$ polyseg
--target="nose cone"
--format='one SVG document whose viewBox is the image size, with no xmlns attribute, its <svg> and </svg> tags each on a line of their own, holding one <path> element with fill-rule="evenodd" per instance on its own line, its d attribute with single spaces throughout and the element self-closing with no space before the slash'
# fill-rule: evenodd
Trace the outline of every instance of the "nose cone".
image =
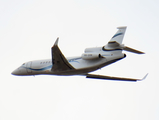
<svg viewBox="0 0 159 120">
<path fill-rule="evenodd" d="M 13 75 L 28 75 L 28 74 L 25 68 L 18 68 L 11 73 Z"/>
<path fill-rule="evenodd" d="M 19 75 L 20 72 L 19 69 L 14 70 L 11 74 L 14 75 Z"/>
</svg>

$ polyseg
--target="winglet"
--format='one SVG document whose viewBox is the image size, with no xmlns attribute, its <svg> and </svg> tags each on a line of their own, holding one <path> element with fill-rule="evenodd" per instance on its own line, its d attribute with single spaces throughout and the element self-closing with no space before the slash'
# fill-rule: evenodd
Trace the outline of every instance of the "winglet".
<svg viewBox="0 0 159 120">
<path fill-rule="evenodd" d="M 58 45 L 59 37 L 57 37 L 56 42 L 55 40 L 54 46 L 57 45 Z"/>
<path fill-rule="evenodd" d="M 148 77 L 148 72 L 142 79 L 138 79 L 137 81 L 140 81 L 146 79 L 147 75 Z"/>
</svg>

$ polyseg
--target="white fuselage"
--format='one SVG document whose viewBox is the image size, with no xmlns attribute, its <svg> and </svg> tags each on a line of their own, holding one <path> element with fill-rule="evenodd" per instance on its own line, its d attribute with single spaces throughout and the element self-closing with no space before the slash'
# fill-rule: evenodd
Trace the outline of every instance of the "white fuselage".
<svg viewBox="0 0 159 120">
<path fill-rule="evenodd" d="M 23 75 L 21 76 L 28 75 L 83 75 L 87 77 L 85 78 L 91 78 L 107 80 L 115 80 L 134 81 L 140 80 L 142 79 L 137 79 L 118 77 L 98 75 L 96 75 L 88 72 L 92 72 L 103 67 L 113 63 L 121 59 L 126 57 L 126 54 L 122 53 L 123 50 L 139 54 L 144 54 L 144 52 L 134 49 L 124 45 L 122 43 L 125 33 L 127 26 L 117 27 L 118 30 L 113 36 L 107 44 L 102 47 L 88 48 L 86 48 L 84 52 L 80 57 L 66 58 L 61 51 L 58 46 L 58 44 L 59 38 L 57 38 L 54 44 L 51 48 L 51 55 L 52 59 L 39 60 L 26 62 L 18 68 L 11 73 L 14 75 Z M 147 76 L 148 75 L 146 75 L 143 79 Z"/>
<path fill-rule="evenodd" d="M 42 74 L 42 75 L 46 74 L 53 75 L 83 75 L 96 70 L 100 68 L 110 64 L 119 60 L 125 57 L 125 54 L 122 53 L 122 50 L 103 51 L 101 46 L 97 48 L 93 48 L 96 49 L 95 52 L 96 53 L 101 53 L 99 54 L 103 57 L 96 59 L 94 59 L 86 60 L 81 57 L 67 58 L 66 58 L 70 65 L 71 65 L 76 69 L 71 70 L 61 71 L 52 71 L 51 69 L 53 65 L 51 59 L 40 60 L 30 61 L 25 63 L 14 71 L 13 70 L 14 75 L 15 73 L 19 73 L 16 75 L 38 75 Z M 91 53 L 93 52 L 85 51 L 87 53 Z"/>
</svg>

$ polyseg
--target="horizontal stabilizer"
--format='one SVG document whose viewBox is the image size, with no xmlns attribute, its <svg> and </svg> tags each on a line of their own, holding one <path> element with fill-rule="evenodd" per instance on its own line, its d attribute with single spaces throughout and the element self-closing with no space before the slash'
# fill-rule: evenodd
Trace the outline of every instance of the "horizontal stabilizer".
<svg viewBox="0 0 159 120">
<path fill-rule="evenodd" d="M 135 53 L 140 54 L 146 54 L 143 52 L 129 47 L 125 46 L 124 45 L 123 50 L 124 50 Z"/>
<path fill-rule="evenodd" d="M 102 75 L 88 74 L 87 74 L 86 78 L 91 78 L 105 80 L 111 80 L 124 81 L 129 81 L 134 82 L 142 80 L 146 78 L 148 74 L 147 74 L 141 79 L 128 78 L 118 77 L 108 76 Z"/>
</svg>

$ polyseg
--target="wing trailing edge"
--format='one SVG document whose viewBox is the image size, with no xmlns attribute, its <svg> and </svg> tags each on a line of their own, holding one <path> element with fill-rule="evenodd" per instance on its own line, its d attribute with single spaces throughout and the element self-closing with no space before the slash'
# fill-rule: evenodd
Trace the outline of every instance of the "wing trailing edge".
<svg viewBox="0 0 159 120">
<path fill-rule="evenodd" d="M 149 74 L 147 74 L 141 79 L 130 78 L 118 77 L 109 76 L 101 75 L 92 74 L 88 74 L 87 73 L 86 78 L 91 78 L 103 80 L 110 80 L 123 81 L 129 81 L 134 82 L 144 80 L 147 76 Z"/>
</svg>

